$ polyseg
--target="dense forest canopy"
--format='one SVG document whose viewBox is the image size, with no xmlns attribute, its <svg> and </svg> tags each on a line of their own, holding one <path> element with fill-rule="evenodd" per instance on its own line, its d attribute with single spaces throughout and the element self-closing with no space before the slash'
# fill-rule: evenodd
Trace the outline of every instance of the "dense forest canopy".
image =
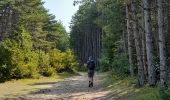
<svg viewBox="0 0 170 100">
<path fill-rule="evenodd" d="M 6 0 L 4 1 L 0 1 L 0 73 L 0 81 L 3 81 L 11 79 L 26 78 L 35 78 L 40 76 L 38 75 L 50 76 L 55 74 L 56 72 L 71 71 L 75 69 L 77 65 L 74 55 L 70 48 L 69 38 L 68 34 L 63 26 L 60 22 L 55 20 L 55 16 L 51 14 L 44 8 L 42 0 Z"/>
<path fill-rule="evenodd" d="M 160 82 L 161 89 L 167 88 L 168 77 L 169 69 L 169 46 L 170 22 L 170 4 L 169 0 L 108 0 L 83 0 L 79 1 L 75 1 L 74 4 L 80 4 L 80 8 L 77 12 L 72 18 L 71 31 L 71 44 L 73 48 L 75 53 L 78 57 L 82 66 L 85 63 L 89 56 L 92 56 L 98 65 L 97 69 L 102 71 L 106 71 L 111 70 L 118 74 L 123 75 L 131 75 L 132 77 L 136 76 L 138 80 L 138 85 L 143 86 L 148 83 L 150 87 L 151 86 L 156 86 L 156 82 Z"/>
<path fill-rule="evenodd" d="M 73 17 L 72 19 L 71 30 L 71 43 L 76 54 L 80 60 L 80 63 L 83 65 L 87 60 L 89 56 L 92 56 L 94 60 L 95 60 L 98 66 L 98 69 L 107 71 L 108 70 L 112 69 L 113 65 L 113 64 L 110 63 L 117 63 L 119 62 L 115 61 L 118 57 L 121 57 L 125 62 L 125 66 L 122 66 L 126 69 L 124 70 L 127 74 L 128 72 L 128 67 L 126 59 L 126 46 L 127 46 L 124 40 L 126 31 L 125 32 L 126 26 L 126 21 L 124 20 L 126 17 L 126 12 L 124 7 L 124 3 L 122 1 L 114 0 L 104 0 L 106 1 L 100 0 L 95 0 L 97 1 L 89 0 L 85 0 L 80 2 L 75 2 L 75 4 L 77 3 L 81 3 L 80 9 L 77 12 Z M 118 65 L 117 65 L 113 67 L 117 66 L 119 70 L 121 70 L 120 66 Z"/>
</svg>

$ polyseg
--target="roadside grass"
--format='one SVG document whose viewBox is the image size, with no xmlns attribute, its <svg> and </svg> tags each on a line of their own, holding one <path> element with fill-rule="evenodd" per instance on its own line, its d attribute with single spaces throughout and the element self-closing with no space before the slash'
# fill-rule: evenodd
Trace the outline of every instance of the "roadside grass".
<svg viewBox="0 0 170 100">
<path fill-rule="evenodd" d="M 143 86 L 145 87 L 137 87 L 136 82 L 137 84 L 137 80 L 133 78 L 127 77 L 121 77 L 112 73 L 108 73 L 107 79 L 106 77 L 103 82 L 104 86 L 106 86 L 106 88 L 112 91 L 110 95 L 113 97 L 115 96 L 118 97 L 118 100 L 164 100 L 160 98 L 162 97 L 161 96 L 159 91 L 159 87 L 158 86 L 153 88 L 148 86 L 148 85 Z M 166 98 L 165 100 L 170 100 Z"/>
<path fill-rule="evenodd" d="M 56 75 L 52 77 L 41 77 L 38 79 L 26 79 L 14 80 L 8 81 L 4 83 L 0 83 L 0 99 L 13 97 L 23 95 L 28 94 L 32 92 L 36 91 L 40 89 L 48 88 L 52 87 L 52 85 L 60 81 L 61 81 L 65 78 L 67 78 L 78 74 L 69 73 L 65 72 L 63 73 L 61 73 Z"/>
</svg>

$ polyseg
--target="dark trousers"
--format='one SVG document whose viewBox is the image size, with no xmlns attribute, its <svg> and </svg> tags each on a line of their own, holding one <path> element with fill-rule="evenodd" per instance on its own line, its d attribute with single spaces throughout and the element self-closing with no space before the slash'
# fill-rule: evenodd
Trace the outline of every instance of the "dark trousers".
<svg viewBox="0 0 170 100">
<path fill-rule="evenodd" d="M 92 84 L 93 86 L 93 82 L 94 70 L 88 70 L 88 72 L 89 84 Z"/>
</svg>

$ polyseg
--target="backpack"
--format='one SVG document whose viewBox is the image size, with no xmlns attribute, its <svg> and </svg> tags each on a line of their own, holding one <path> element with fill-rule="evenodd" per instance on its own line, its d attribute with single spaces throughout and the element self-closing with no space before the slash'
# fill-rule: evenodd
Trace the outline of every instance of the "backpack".
<svg viewBox="0 0 170 100">
<path fill-rule="evenodd" d="M 89 61 L 87 64 L 88 69 L 90 70 L 94 70 L 95 66 L 95 65 L 94 61 Z"/>
</svg>

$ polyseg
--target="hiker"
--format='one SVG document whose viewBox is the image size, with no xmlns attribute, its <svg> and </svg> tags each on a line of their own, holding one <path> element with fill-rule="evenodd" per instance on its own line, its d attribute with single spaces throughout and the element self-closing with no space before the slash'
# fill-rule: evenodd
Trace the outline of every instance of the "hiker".
<svg viewBox="0 0 170 100">
<path fill-rule="evenodd" d="M 90 56 L 87 62 L 88 75 L 89 81 L 89 87 L 93 87 L 93 79 L 95 66 L 94 60 L 92 60 L 92 56 L 91 58 Z"/>
</svg>

